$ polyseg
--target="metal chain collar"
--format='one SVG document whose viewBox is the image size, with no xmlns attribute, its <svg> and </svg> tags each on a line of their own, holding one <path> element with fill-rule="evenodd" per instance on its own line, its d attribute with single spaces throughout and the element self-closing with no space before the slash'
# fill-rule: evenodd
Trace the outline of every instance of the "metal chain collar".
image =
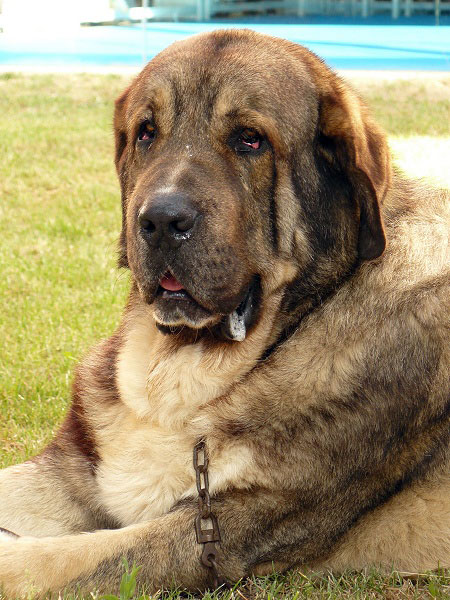
<svg viewBox="0 0 450 600">
<path fill-rule="evenodd" d="M 209 490 L 208 466 L 209 462 L 205 442 L 203 440 L 194 446 L 193 461 L 196 477 L 196 484 L 198 492 L 198 504 L 199 512 L 195 520 L 195 527 L 197 543 L 204 545 L 201 560 L 202 564 L 210 570 L 213 576 L 213 584 L 215 588 L 228 583 L 224 579 L 219 576 L 217 568 L 217 558 L 219 554 L 219 550 L 215 543 L 220 541 L 220 533 L 216 516 L 211 511 L 211 501 Z"/>
</svg>

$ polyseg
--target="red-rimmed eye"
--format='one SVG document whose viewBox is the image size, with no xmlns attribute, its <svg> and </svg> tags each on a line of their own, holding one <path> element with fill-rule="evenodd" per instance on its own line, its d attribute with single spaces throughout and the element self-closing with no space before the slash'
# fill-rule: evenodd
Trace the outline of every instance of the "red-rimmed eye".
<svg viewBox="0 0 450 600">
<path fill-rule="evenodd" d="M 238 137 L 236 147 L 236 151 L 241 152 L 249 152 L 257 150 L 260 148 L 263 140 L 262 136 L 256 131 L 252 129 L 245 129 L 240 132 Z"/>
<path fill-rule="evenodd" d="M 156 128 L 154 124 L 149 121 L 145 121 L 141 126 L 139 130 L 138 136 L 138 140 L 141 141 L 152 142 L 156 135 Z"/>
</svg>

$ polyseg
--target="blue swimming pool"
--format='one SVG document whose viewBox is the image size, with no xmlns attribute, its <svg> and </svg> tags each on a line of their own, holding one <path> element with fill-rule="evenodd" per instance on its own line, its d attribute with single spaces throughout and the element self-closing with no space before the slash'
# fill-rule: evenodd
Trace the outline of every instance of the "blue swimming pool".
<svg viewBox="0 0 450 600">
<path fill-rule="evenodd" d="M 199 32 L 220 28 L 247 27 L 303 44 L 323 58 L 334 68 L 344 69 L 421 70 L 450 71 L 450 25 L 393 24 L 378 21 L 370 26 L 360 21 L 352 22 L 335 20 L 331 23 L 317 22 L 310 23 L 286 22 L 271 23 L 255 20 L 250 22 L 182 23 L 148 23 L 145 34 L 140 26 L 110 26 L 84 27 L 71 39 L 48 39 L 41 41 L 22 39 L 10 39 L 0 33 L 0 64 L 1 68 L 40 67 L 47 68 L 69 66 L 82 68 L 100 66 L 117 67 L 142 65 L 144 51 L 147 60 L 174 41 Z"/>
</svg>

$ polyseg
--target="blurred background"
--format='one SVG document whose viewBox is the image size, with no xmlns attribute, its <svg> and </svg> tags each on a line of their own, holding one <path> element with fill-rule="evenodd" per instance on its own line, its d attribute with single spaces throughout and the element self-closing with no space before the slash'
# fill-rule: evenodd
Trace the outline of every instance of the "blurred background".
<svg viewBox="0 0 450 600">
<path fill-rule="evenodd" d="M 246 26 L 304 44 L 321 56 L 335 68 L 353 69 L 430 70 L 446 71 L 450 69 L 450 0 L 0 0 L 0 69 L 39 68 L 117 69 L 138 68 L 171 42 L 197 32 L 219 27 Z"/>
</svg>

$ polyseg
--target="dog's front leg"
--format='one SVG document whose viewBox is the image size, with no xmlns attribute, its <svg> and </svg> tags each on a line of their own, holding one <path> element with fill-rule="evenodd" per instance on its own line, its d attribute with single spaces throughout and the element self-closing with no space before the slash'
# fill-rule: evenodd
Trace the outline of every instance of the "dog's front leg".
<svg viewBox="0 0 450 600">
<path fill-rule="evenodd" d="M 126 557 L 129 562 L 142 566 L 138 581 L 154 591 L 163 586 L 169 586 L 175 583 L 191 589 L 208 586 L 209 572 L 200 562 L 201 547 L 196 543 L 194 527 L 195 507 L 184 507 L 164 516 L 142 524 L 133 525 L 117 530 L 100 530 L 92 533 L 46 538 L 22 538 L 0 541 L 0 586 L 7 598 L 22 597 L 30 593 L 40 595 L 46 592 L 58 592 L 66 588 L 89 591 L 114 592 L 118 590 L 123 571 L 122 558 Z"/>
<path fill-rule="evenodd" d="M 71 458 L 54 445 L 31 461 L 0 470 L 0 526 L 21 536 L 43 537 L 68 535 L 84 531 L 93 531 L 102 527 L 114 527 L 115 523 L 110 519 L 103 517 L 104 513 L 96 505 L 94 494 L 96 489 L 93 474 L 87 463 L 73 453 Z"/>
<path fill-rule="evenodd" d="M 100 530 L 90 533 L 48 538 L 23 537 L 11 542 L 0 542 L 0 582 L 8 599 L 22 597 L 30 593 L 41 596 L 47 592 L 57 593 L 65 589 L 76 591 L 110 593 L 117 591 L 124 571 L 122 557 L 142 568 L 137 579 L 149 593 L 175 585 L 188 590 L 203 589 L 214 586 L 214 573 L 200 562 L 203 546 L 197 543 L 194 524 L 198 511 L 197 502 L 186 499 L 170 513 L 148 522 L 114 530 Z M 292 529 L 292 524 L 284 522 L 293 509 L 293 504 L 279 492 L 262 489 L 243 491 L 230 489 L 224 494 L 212 499 L 212 511 L 217 515 L 221 534 L 217 564 L 218 575 L 231 583 L 254 571 L 256 566 L 276 561 L 282 568 L 290 565 L 292 548 L 287 542 L 286 531 Z M 301 524 L 297 522 L 293 537 L 297 540 L 303 536 Z"/>
</svg>

